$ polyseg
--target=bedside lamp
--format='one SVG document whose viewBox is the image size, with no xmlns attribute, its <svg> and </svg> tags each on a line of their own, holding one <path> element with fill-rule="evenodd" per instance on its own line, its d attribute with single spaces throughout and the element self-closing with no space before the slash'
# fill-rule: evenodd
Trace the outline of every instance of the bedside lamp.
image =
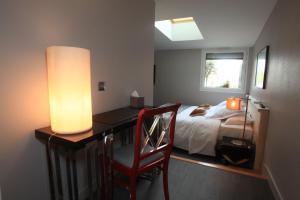
<svg viewBox="0 0 300 200">
<path fill-rule="evenodd" d="M 60 134 L 73 134 L 83 132 L 91 129 L 92 125 L 91 87 L 90 60 L 90 51 L 87 49 L 63 46 L 52 46 L 47 48 L 46 53 L 47 61 L 48 81 L 50 112 L 51 128 L 53 132 Z"/>
<path fill-rule="evenodd" d="M 241 98 L 237 98 L 231 97 L 232 98 L 228 98 L 226 102 L 226 105 L 227 109 L 232 110 L 240 110 L 241 108 Z"/>
<path fill-rule="evenodd" d="M 242 98 L 238 98 L 232 97 L 227 99 L 226 104 L 227 109 L 232 110 L 241 110 L 242 108 L 241 101 L 242 103 Z M 244 138 L 246 127 L 247 120 L 248 108 L 249 95 L 246 95 L 246 98 L 243 99 L 246 100 L 246 106 L 244 122 L 243 129 L 242 140 L 237 140 L 239 139 L 233 140 L 232 139 L 232 143 L 236 145 L 241 145 L 245 144 L 244 139 Z"/>
</svg>

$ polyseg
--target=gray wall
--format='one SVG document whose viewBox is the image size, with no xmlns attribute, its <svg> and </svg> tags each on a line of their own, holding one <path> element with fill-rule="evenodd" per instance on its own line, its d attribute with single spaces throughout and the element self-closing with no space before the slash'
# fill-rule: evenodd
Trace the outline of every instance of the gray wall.
<svg viewBox="0 0 300 200">
<path fill-rule="evenodd" d="M 228 97 L 233 96 L 242 96 L 242 93 L 224 93 L 218 92 L 200 91 L 200 79 L 201 57 L 201 49 L 195 50 L 164 50 L 155 52 L 156 77 L 156 81 L 154 89 L 154 104 L 159 105 L 168 102 L 174 102 L 178 101 L 185 104 L 196 105 L 204 103 L 216 104 L 224 100 Z M 249 53 L 249 61 L 251 62 L 249 66 L 252 66 L 252 55 L 253 54 Z M 247 72 L 248 78 L 251 74 L 251 67 L 249 67 Z M 247 89 L 249 84 L 247 83 Z"/>
<path fill-rule="evenodd" d="M 34 129 L 50 125 L 49 114 L 47 79 L 45 60 L 45 48 L 51 45 L 66 45 L 82 47 L 91 49 L 92 65 L 92 90 L 93 112 L 96 113 L 127 105 L 129 104 L 129 95 L 135 88 L 144 96 L 147 104 L 151 105 L 153 100 L 153 85 L 154 43 L 153 39 L 154 27 L 154 4 L 152 0 L 69 0 L 1 0 L 0 5 L 0 23 L 1 27 L 0 36 L 0 92 L 1 96 L 0 105 L 0 125 L 1 129 L 0 138 L 0 184 L 3 200 L 28 199 L 32 200 L 39 199 L 49 199 L 48 182 L 44 148 L 34 137 Z M 107 92 L 97 92 L 97 82 L 102 80 L 107 82 Z"/>
<path fill-rule="evenodd" d="M 299 24 L 300 14 L 299 10 L 300 6 L 300 1 L 290 0 L 279 0 L 256 43 L 254 48 L 255 54 L 266 45 L 270 45 L 270 62 L 266 90 L 251 88 L 251 95 L 264 102 L 270 109 L 270 117 L 266 150 L 265 159 L 267 167 L 273 176 L 276 183 L 284 199 L 291 200 L 295 200 L 300 199 L 300 193 L 299 189 L 300 183 L 300 161 L 299 157 L 300 147 L 300 126 L 299 119 L 300 107 L 299 108 L 300 97 L 300 28 Z"/>
</svg>

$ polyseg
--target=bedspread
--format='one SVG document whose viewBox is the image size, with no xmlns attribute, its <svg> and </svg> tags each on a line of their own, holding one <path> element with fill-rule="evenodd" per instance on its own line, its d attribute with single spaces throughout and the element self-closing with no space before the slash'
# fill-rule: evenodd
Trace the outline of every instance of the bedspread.
<svg viewBox="0 0 300 200">
<path fill-rule="evenodd" d="M 215 156 L 215 146 L 217 141 L 220 124 L 220 120 L 214 119 L 207 119 L 201 116 L 197 116 L 191 117 L 190 114 L 197 106 L 190 106 L 177 114 L 177 117 L 175 131 L 174 146 L 189 151 L 190 154 L 195 153 L 213 156 Z"/>
</svg>

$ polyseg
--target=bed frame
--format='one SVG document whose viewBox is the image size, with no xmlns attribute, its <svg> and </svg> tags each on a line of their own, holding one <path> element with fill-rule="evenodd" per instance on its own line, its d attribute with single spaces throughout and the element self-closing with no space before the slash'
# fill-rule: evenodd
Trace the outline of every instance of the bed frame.
<svg viewBox="0 0 300 200">
<path fill-rule="evenodd" d="M 249 115 L 253 118 L 254 121 L 253 126 L 253 140 L 256 145 L 256 153 L 255 157 L 254 170 L 261 172 L 262 170 L 262 166 L 264 159 L 264 154 L 265 146 L 267 135 L 267 131 L 269 115 L 269 108 L 265 107 L 262 103 L 257 101 L 257 100 L 250 96 L 250 99 L 248 105 L 248 111 Z"/>
</svg>

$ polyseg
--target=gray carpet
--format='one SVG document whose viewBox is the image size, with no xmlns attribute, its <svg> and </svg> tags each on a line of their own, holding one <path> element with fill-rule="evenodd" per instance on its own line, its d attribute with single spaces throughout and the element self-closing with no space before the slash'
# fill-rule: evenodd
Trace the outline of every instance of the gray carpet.
<svg viewBox="0 0 300 200">
<path fill-rule="evenodd" d="M 227 172 L 213 168 L 203 166 L 189 163 L 182 161 L 171 159 L 169 167 L 169 185 L 170 199 L 173 200 L 274 200 L 273 196 L 269 187 L 267 181 L 232 173 Z M 160 175 L 152 182 L 145 180 L 139 180 L 137 191 L 138 200 L 164 200 L 163 192 L 162 175 Z M 116 187 L 114 191 L 114 199 L 119 200 L 125 200 L 129 199 L 129 193 L 125 189 Z"/>
</svg>

